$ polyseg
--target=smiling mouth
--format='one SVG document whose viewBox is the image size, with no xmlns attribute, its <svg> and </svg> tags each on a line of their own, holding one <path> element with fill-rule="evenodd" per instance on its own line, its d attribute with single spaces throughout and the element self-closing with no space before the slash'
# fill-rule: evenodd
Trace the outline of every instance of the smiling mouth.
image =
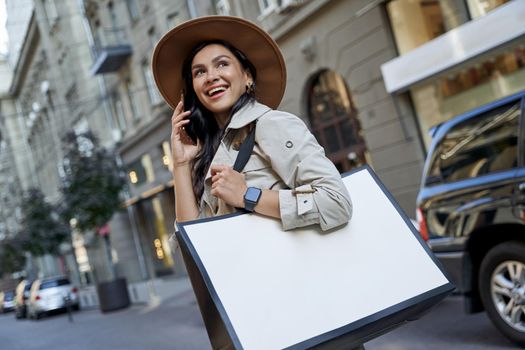
<svg viewBox="0 0 525 350">
<path fill-rule="evenodd" d="M 212 97 L 221 93 L 225 91 L 226 91 L 226 87 L 222 86 L 221 87 L 217 87 L 212 89 L 207 92 L 208 96 Z"/>
</svg>

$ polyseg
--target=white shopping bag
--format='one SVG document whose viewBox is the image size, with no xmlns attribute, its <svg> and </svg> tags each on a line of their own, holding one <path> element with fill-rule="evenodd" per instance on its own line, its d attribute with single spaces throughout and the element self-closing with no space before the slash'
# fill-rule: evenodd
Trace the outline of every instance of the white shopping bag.
<svg viewBox="0 0 525 350">
<path fill-rule="evenodd" d="M 409 320 L 413 319 L 448 295 L 454 289 L 439 264 L 409 220 L 370 168 L 363 167 L 343 177 L 352 199 L 354 209 L 351 221 L 345 226 L 327 233 L 313 226 L 284 232 L 279 221 L 253 214 L 239 214 L 178 224 L 180 229 L 177 235 L 213 349 L 263 349 L 350 348 L 380 335 Z"/>
</svg>

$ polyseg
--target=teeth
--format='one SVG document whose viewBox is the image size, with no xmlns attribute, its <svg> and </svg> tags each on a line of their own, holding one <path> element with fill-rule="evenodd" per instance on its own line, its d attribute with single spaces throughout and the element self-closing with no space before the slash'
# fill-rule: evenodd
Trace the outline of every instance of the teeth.
<svg viewBox="0 0 525 350">
<path fill-rule="evenodd" d="M 212 89 L 208 92 L 208 96 L 209 94 L 210 96 L 217 92 L 224 91 L 227 89 L 224 87 L 218 87 L 213 89 Z"/>
</svg>

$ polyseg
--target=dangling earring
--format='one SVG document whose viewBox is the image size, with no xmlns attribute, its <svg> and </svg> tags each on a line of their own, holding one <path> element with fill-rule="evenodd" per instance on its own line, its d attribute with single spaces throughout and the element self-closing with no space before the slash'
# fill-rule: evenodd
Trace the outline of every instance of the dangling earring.
<svg viewBox="0 0 525 350">
<path fill-rule="evenodd" d="M 253 82 L 249 82 L 246 86 L 246 92 L 249 94 L 253 94 L 254 92 L 255 87 Z"/>
</svg>

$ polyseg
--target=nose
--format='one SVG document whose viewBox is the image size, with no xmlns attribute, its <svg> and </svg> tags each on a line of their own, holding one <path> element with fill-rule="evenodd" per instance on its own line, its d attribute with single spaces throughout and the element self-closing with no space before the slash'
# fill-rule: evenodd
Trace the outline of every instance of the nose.
<svg viewBox="0 0 525 350">
<path fill-rule="evenodd" d="M 207 71 L 207 74 L 206 79 L 208 83 L 214 82 L 218 80 L 218 73 L 216 69 L 211 69 Z"/>
</svg>

